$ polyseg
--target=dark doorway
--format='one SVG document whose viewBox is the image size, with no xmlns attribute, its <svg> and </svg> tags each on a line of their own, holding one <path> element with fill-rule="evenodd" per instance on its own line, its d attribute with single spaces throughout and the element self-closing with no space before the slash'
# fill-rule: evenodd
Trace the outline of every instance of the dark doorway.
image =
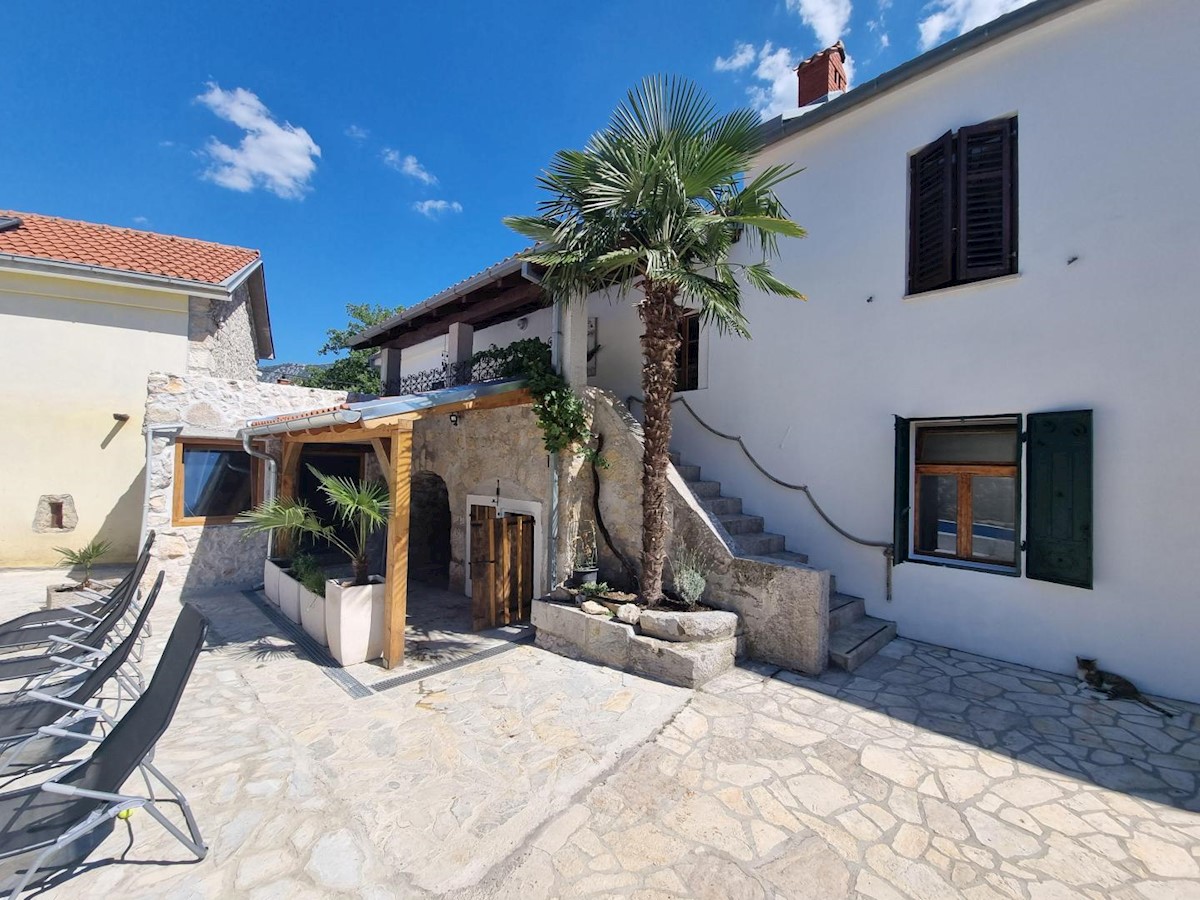
<svg viewBox="0 0 1200 900">
<path fill-rule="evenodd" d="M 431 472 L 420 472 L 412 475 L 411 488 L 409 536 L 409 579 L 446 589 L 448 586 L 451 551 L 451 513 L 447 486 L 442 478 Z"/>
<path fill-rule="evenodd" d="M 323 524 L 332 525 L 338 530 L 339 536 L 350 537 L 341 533 L 344 528 L 337 520 L 334 508 L 320 487 L 319 481 L 309 468 L 310 465 L 323 474 L 344 477 L 359 481 L 365 476 L 365 454 L 371 451 L 366 447 L 354 444 L 338 445 L 309 444 L 302 450 L 297 481 L 297 498 L 310 508 Z M 300 547 L 323 558 L 340 559 L 339 554 L 329 548 L 328 543 L 309 537 L 301 537 Z"/>
</svg>

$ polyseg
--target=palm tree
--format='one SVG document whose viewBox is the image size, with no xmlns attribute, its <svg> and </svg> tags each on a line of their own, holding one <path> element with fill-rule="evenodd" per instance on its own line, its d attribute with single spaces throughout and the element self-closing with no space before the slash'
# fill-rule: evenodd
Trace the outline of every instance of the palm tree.
<svg viewBox="0 0 1200 900">
<path fill-rule="evenodd" d="M 777 237 L 804 237 L 804 230 L 789 219 L 774 189 L 796 171 L 787 166 L 766 166 L 747 179 L 746 175 L 762 145 L 757 114 L 747 108 L 721 116 L 698 88 L 687 80 L 652 77 L 642 82 L 615 111 L 607 128 L 592 137 L 584 150 L 560 150 L 538 183 L 550 196 L 538 204 L 539 216 L 506 217 L 507 226 L 539 243 L 524 256 L 545 268 L 544 285 L 559 303 L 579 300 L 600 289 L 637 290 L 642 332 L 644 414 L 642 596 L 651 605 L 661 600 L 667 524 L 667 472 L 680 320 L 688 308 L 698 308 L 703 321 L 721 332 L 750 337 L 741 304 L 742 283 L 762 292 L 803 299 L 801 294 L 772 275 L 768 262 L 777 256 Z M 757 262 L 735 263 L 728 258 L 733 244 L 741 239 L 760 254 Z"/>
<path fill-rule="evenodd" d="M 306 504 L 294 498 L 277 498 L 261 503 L 253 509 L 241 514 L 235 521 L 250 526 L 246 529 L 247 535 L 277 531 L 293 537 L 304 533 L 323 540 L 345 553 L 352 565 L 355 585 L 369 584 L 369 569 L 368 546 L 371 535 L 386 524 L 390 508 L 389 492 L 386 485 L 377 481 L 359 481 L 345 477 L 325 475 L 309 464 L 309 469 L 320 483 L 320 489 L 330 501 L 340 522 L 350 527 L 350 536 L 345 539 L 339 536 L 334 526 L 323 524 Z"/>
</svg>

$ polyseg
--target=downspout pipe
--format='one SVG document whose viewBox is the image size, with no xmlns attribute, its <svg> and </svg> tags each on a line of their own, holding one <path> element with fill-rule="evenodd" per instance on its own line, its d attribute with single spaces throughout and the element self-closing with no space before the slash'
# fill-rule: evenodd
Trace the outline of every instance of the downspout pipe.
<svg viewBox="0 0 1200 900">
<path fill-rule="evenodd" d="M 242 432 L 242 446 L 247 454 L 264 461 L 267 467 L 264 488 L 264 501 L 269 502 L 275 499 L 277 491 L 277 464 L 274 458 L 266 453 L 255 449 L 252 445 L 252 434 Z M 269 531 L 267 537 L 267 557 L 271 559 L 274 555 L 275 535 L 274 531 Z"/>
<path fill-rule="evenodd" d="M 145 444 L 144 492 L 140 532 L 139 544 L 144 544 L 148 531 L 148 525 L 149 503 L 151 492 L 153 453 L 153 441 L 156 434 L 173 432 L 177 435 L 184 427 L 184 423 L 172 423 L 164 425 L 146 425 L 143 429 Z"/>
<path fill-rule="evenodd" d="M 557 560 L 557 546 L 559 530 L 559 473 L 560 453 L 551 453 L 548 460 L 549 470 L 549 509 L 547 563 L 548 570 L 546 580 L 547 590 L 551 592 L 556 586 Z M 561 306 L 552 299 L 551 309 L 552 314 L 551 366 L 553 370 L 561 374 L 562 334 Z M 523 262 L 521 269 L 521 276 L 532 283 L 541 285 L 543 281 L 542 277 L 531 263 Z"/>
</svg>

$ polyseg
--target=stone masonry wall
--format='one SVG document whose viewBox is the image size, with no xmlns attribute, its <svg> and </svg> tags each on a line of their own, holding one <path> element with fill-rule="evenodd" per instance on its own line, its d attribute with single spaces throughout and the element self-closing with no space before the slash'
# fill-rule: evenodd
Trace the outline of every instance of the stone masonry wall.
<svg viewBox="0 0 1200 900">
<path fill-rule="evenodd" d="M 253 381 L 258 379 L 257 354 L 254 337 L 254 326 L 249 298 L 249 284 L 247 279 L 236 289 L 229 300 L 213 300 L 201 297 L 189 297 L 188 340 L 188 371 L 217 377 Z"/>
<path fill-rule="evenodd" d="M 152 578 L 160 569 L 166 572 L 167 585 L 175 589 L 202 590 L 218 586 L 249 587 L 261 582 L 266 536 L 246 537 L 240 525 L 173 526 L 172 510 L 176 431 L 155 434 L 152 448 L 148 505 L 148 526 L 158 532 L 149 573 Z M 234 438 L 247 419 L 330 406 L 348 399 L 346 393 L 213 377 L 197 373 L 182 375 L 153 373 L 149 377 L 145 420 L 148 428 L 182 424 L 181 437 Z M 270 441 L 266 451 L 278 459 L 279 441 Z"/>
<path fill-rule="evenodd" d="M 739 613 L 747 633 L 748 652 L 754 658 L 811 673 L 821 672 L 827 663 L 829 572 L 799 565 L 778 565 L 735 556 L 718 529 L 673 467 L 669 472 L 669 499 L 671 506 L 671 548 L 692 547 L 708 558 L 710 569 L 704 603 Z M 601 470 L 600 512 L 619 550 L 636 568 L 640 566 L 641 520 L 642 427 L 613 394 L 589 387 L 583 396 L 591 409 L 593 431 L 604 436 L 604 453 L 610 468 Z M 593 520 L 590 467 L 574 461 L 579 473 L 560 482 L 560 555 L 569 551 L 579 522 Z M 617 585 L 623 581 L 623 568 L 598 535 L 600 577 Z"/>
<path fill-rule="evenodd" d="M 451 423 L 448 415 L 433 414 L 414 425 L 412 473 L 426 472 L 437 475 L 445 482 L 448 492 L 451 517 L 449 584 L 452 591 L 465 591 L 468 517 L 467 494 L 475 494 L 542 503 L 543 515 L 536 525 L 539 529 L 547 526 L 550 512 L 550 472 L 540 430 L 530 405 L 459 413 L 457 426 Z M 547 527 L 544 533 L 548 536 L 552 531 Z"/>
</svg>

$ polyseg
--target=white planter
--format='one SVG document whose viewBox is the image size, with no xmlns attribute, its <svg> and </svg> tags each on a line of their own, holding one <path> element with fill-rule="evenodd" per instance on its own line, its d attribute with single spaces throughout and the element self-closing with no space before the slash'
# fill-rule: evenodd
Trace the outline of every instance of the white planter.
<svg viewBox="0 0 1200 900">
<path fill-rule="evenodd" d="M 285 616 L 297 624 L 301 623 L 300 604 L 300 593 L 302 589 L 299 583 L 287 573 L 280 571 L 278 581 L 279 608 Z"/>
<path fill-rule="evenodd" d="M 381 657 L 384 649 L 384 612 L 386 600 L 386 586 L 382 579 L 372 575 L 372 584 L 356 586 L 333 580 L 327 580 L 325 606 L 328 643 L 331 656 L 342 666 L 352 665 Z"/>
<path fill-rule="evenodd" d="M 323 646 L 328 645 L 326 621 L 326 598 L 312 592 L 300 585 L 299 599 L 301 624 L 305 631 L 315 640 Z"/>
<path fill-rule="evenodd" d="M 280 575 L 290 570 L 267 558 L 264 562 L 264 592 L 269 602 L 276 606 L 280 606 Z"/>
</svg>

